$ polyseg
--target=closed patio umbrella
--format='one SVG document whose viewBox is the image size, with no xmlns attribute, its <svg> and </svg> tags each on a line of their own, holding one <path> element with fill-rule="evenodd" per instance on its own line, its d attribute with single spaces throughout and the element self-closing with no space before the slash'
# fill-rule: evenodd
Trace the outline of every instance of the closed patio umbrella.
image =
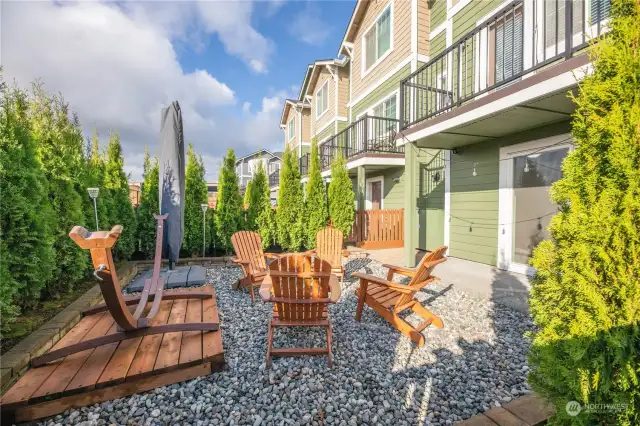
<svg viewBox="0 0 640 426">
<path fill-rule="evenodd" d="M 163 109 L 161 117 L 160 148 L 159 177 L 159 190 L 160 214 L 169 213 L 165 226 L 165 237 L 163 241 L 163 258 L 169 258 L 170 268 L 172 270 L 178 260 L 184 232 L 185 175 L 184 137 L 181 111 L 178 102 L 174 100 L 169 107 Z"/>
</svg>

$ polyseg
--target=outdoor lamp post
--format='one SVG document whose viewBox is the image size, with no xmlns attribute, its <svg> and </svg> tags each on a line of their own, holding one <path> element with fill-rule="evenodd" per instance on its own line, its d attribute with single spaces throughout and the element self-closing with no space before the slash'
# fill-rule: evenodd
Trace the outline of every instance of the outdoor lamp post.
<svg viewBox="0 0 640 426">
<path fill-rule="evenodd" d="M 203 213 L 203 259 L 205 256 L 206 236 L 206 212 L 208 208 L 208 204 L 201 204 L 201 208 Z"/>
<path fill-rule="evenodd" d="M 93 199 L 95 216 L 96 226 L 96 231 L 99 231 L 98 221 L 97 206 L 97 202 L 96 200 L 98 196 L 99 192 L 99 188 L 87 188 L 88 192 L 91 198 Z"/>
</svg>

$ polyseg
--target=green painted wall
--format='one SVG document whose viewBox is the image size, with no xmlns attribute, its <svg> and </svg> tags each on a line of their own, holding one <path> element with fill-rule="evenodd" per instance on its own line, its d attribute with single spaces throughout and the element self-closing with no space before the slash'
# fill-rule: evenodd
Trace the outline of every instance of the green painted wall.
<svg viewBox="0 0 640 426">
<path fill-rule="evenodd" d="M 433 58 L 444 50 L 446 46 L 446 31 L 443 31 L 435 37 L 430 41 L 430 57 Z"/>
<path fill-rule="evenodd" d="M 399 209 L 404 207 L 404 167 L 393 167 L 382 170 L 372 171 L 367 171 L 366 175 L 366 179 L 381 176 L 383 176 L 383 203 L 384 209 Z M 394 182 L 394 178 L 399 178 L 400 182 Z"/>
<path fill-rule="evenodd" d="M 301 148 L 301 154 L 303 155 L 310 152 L 311 150 L 310 146 L 308 145 L 302 145 Z"/>
<path fill-rule="evenodd" d="M 505 146 L 570 132 L 570 122 L 561 122 L 493 140 L 460 148 L 458 154 L 451 154 L 451 210 L 449 255 L 491 265 L 497 265 L 499 190 L 499 148 Z M 472 176 L 475 165 L 476 176 Z"/>
<path fill-rule="evenodd" d="M 346 121 L 340 121 L 340 119 L 337 123 L 338 128 L 338 132 L 339 132 L 346 128 L 350 123 Z"/>
<path fill-rule="evenodd" d="M 361 101 L 352 107 L 352 120 L 355 121 L 360 114 L 395 91 L 399 89 L 400 80 L 410 74 L 411 66 L 408 64 L 397 72 L 390 78 L 385 81 Z"/>
<path fill-rule="evenodd" d="M 485 15 L 489 14 L 502 3 L 502 0 L 484 0 L 480 1 L 472 1 L 462 9 L 458 13 L 454 15 L 452 24 L 453 28 L 453 42 L 457 41 L 462 36 L 476 27 L 476 22 Z"/>
<path fill-rule="evenodd" d="M 446 17 L 447 0 L 430 0 L 428 3 L 430 7 L 430 27 L 432 30 L 441 23 L 445 21 Z"/>
<path fill-rule="evenodd" d="M 322 132 L 318 133 L 315 137 L 319 143 L 324 141 L 324 139 L 331 135 L 335 134 L 335 125 L 333 122 L 325 128 Z"/>
</svg>

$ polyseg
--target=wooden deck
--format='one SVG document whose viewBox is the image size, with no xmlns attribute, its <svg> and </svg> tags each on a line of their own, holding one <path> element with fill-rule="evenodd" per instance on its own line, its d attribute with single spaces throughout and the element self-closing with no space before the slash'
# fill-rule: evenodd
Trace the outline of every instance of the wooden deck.
<svg viewBox="0 0 640 426">
<path fill-rule="evenodd" d="M 58 414 L 69 408 L 90 405 L 206 375 L 221 368 L 224 363 L 224 355 L 221 330 L 213 332 L 181 332 L 152 335 L 130 339 L 77 353 L 38 368 L 31 368 L 3 396 L 0 404 L 3 420 L 26 421 Z M 210 291 L 214 297 L 209 299 L 165 300 L 161 302 L 160 309 L 153 321 L 157 324 L 191 322 L 218 322 L 219 318 L 214 291 L 210 286 L 190 289 L 194 291 Z M 107 311 L 85 317 L 64 336 L 51 350 L 89 339 L 116 332 L 116 323 Z"/>
</svg>

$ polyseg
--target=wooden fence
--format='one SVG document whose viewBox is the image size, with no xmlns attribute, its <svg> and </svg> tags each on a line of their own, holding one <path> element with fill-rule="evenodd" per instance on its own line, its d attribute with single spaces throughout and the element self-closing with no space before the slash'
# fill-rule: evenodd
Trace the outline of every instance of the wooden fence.
<svg viewBox="0 0 640 426">
<path fill-rule="evenodd" d="M 404 209 L 389 209 L 385 210 L 360 210 L 356 212 L 356 216 L 353 228 L 351 233 L 345 241 L 355 243 L 357 247 L 368 249 L 397 248 L 404 246 Z"/>
</svg>

